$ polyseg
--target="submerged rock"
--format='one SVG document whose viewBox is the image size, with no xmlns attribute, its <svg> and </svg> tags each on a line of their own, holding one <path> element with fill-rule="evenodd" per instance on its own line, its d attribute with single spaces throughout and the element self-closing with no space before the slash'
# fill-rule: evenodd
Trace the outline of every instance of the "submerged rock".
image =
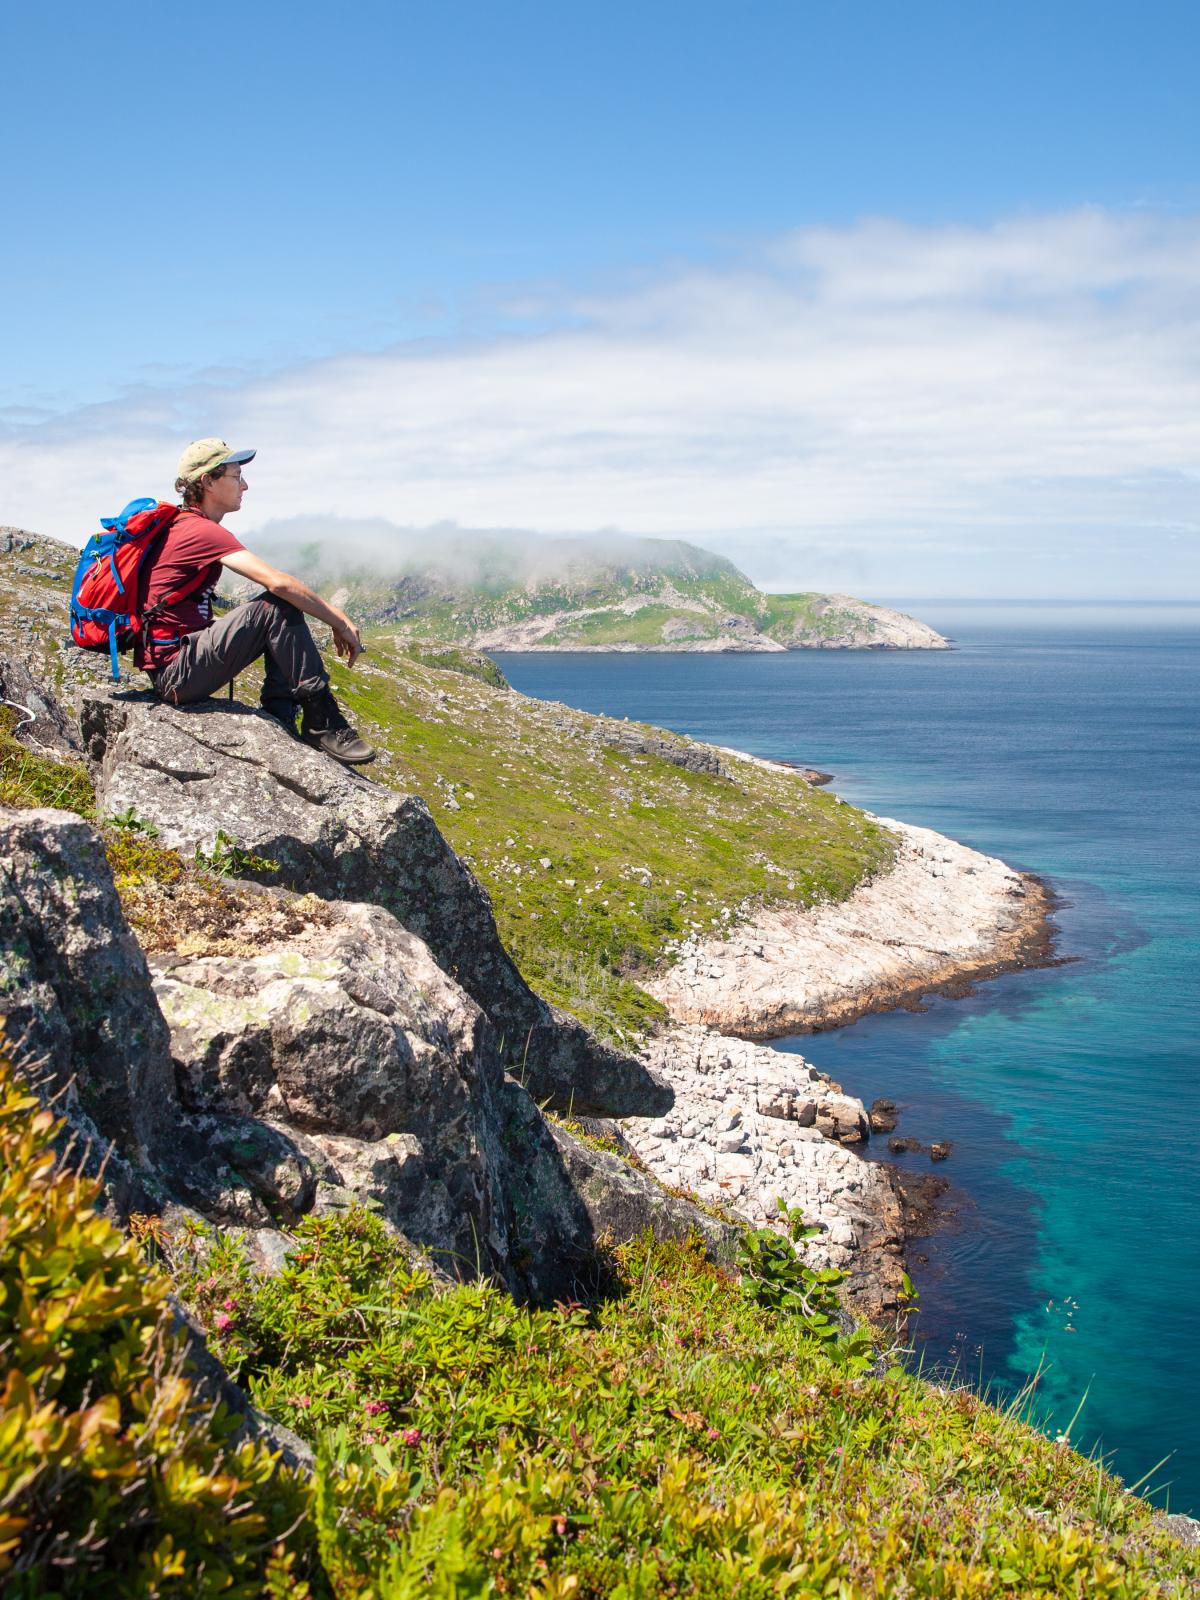
<svg viewBox="0 0 1200 1600">
<path fill-rule="evenodd" d="M 885 1098 L 878 1098 L 872 1102 L 868 1113 L 871 1132 L 893 1132 L 897 1125 L 899 1110 L 895 1102 Z"/>
</svg>

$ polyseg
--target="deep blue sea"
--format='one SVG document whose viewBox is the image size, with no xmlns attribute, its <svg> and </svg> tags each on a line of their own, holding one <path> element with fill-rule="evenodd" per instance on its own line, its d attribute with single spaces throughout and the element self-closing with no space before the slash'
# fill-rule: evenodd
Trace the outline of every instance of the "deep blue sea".
<svg viewBox="0 0 1200 1600">
<path fill-rule="evenodd" d="M 660 725 L 762 755 L 809 763 L 833 774 L 836 791 L 878 814 L 928 826 L 1046 877 L 1060 896 L 1058 949 L 1071 963 L 999 978 L 965 1000 L 934 1000 L 923 1013 L 891 1012 L 834 1032 L 786 1041 L 867 1101 L 885 1094 L 903 1107 L 899 1132 L 954 1142 L 951 1158 L 935 1170 L 953 1181 L 958 1213 L 946 1230 L 913 1247 L 930 1257 L 914 1274 L 922 1299 L 919 1345 L 926 1368 L 949 1365 L 1002 1398 L 1038 1371 L 1045 1426 L 1063 1429 L 1083 1402 L 1070 1439 L 1083 1450 L 1102 1449 L 1129 1483 L 1152 1471 L 1157 1500 L 1200 1515 L 1200 1138 L 1200 608 L 995 606 L 913 601 L 909 608 L 958 642 L 953 653 L 803 653 L 729 656 L 507 655 L 498 658 L 514 687 L 531 695 Z M 929 1170 L 925 1155 L 901 1158 Z"/>
</svg>

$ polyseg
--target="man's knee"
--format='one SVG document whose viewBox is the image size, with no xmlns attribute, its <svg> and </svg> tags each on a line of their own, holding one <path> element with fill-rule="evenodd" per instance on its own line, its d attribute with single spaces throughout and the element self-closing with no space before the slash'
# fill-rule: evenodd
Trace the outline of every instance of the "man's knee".
<svg viewBox="0 0 1200 1600">
<path fill-rule="evenodd" d="M 266 617 L 270 620 L 280 620 L 290 626 L 304 623 L 304 614 L 298 607 L 276 595 L 268 592 L 249 604 L 262 608 Z"/>
</svg>

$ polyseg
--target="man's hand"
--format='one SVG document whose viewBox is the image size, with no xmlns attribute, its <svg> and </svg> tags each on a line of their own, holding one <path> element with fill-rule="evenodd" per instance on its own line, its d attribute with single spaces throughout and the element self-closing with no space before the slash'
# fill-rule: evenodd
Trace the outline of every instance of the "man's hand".
<svg viewBox="0 0 1200 1600">
<path fill-rule="evenodd" d="M 343 616 L 340 622 L 331 625 L 334 640 L 338 655 L 346 660 L 347 666 L 352 668 L 363 649 L 359 630 L 349 619 Z"/>
</svg>

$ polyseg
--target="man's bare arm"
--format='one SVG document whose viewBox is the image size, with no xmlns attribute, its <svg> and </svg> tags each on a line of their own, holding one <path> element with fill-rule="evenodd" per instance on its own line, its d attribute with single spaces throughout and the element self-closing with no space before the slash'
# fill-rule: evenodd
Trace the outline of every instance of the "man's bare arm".
<svg viewBox="0 0 1200 1600">
<path fill-rule="evenodd" d="M 244 550 L 235 552 L 221 558 L 222 565 L 231 571 L 256 583 L 308 614 L 327 624 L 332 630 L 338 654 L 346 658 L 347 666 L 352 666 L 363 648 L 359 631 L 345 613 L 325 601 L 300 579 L 272 566 L 250 552 Z"/>
</svg>

